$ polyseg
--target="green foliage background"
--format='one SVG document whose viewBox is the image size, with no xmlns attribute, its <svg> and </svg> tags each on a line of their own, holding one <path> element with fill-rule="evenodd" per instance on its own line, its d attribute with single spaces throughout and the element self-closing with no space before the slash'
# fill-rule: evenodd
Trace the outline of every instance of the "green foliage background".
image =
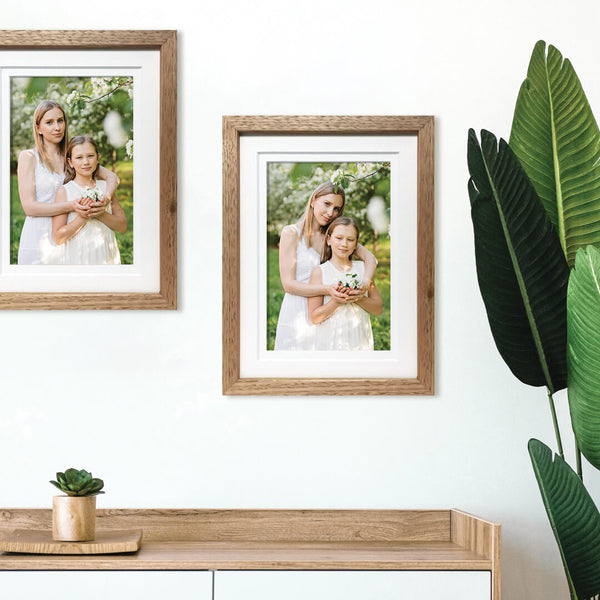
<svg viewBox="0 0 600 600">
<path fill-rule="evenodd" d="M 367 217 L 367 206 L 372 197 L 377 196 L 384 200 L 388 219 L 390 212 L 390 168 L 379 163 L 269 163 L 267 174 L 267 348 L 273 350 L 279 313 L 284 294 L 279 274 L 278 248 L 281 229 L 286 225 L 297 222 L 303 215 L 312 191 L 321 183 L 332 179 L 336 171 L 349 172 L 354 164 L 359 166 L 359 173 L 367 174 L 379 170 L 375 175 L 359 181 L 352 181 L 346 190 L 346 201 L 343 215 L 353 217 L 360 226 L 360 242 L 378 257 L 378 265 L 374 279 L 383 299 L 383 313 L 379 316 L 371 316 L 375 350 L 390 350 L 390 242 L 389 233 L 377 234 L 371 226 Z"/>
<path fill-rule="evenodd" d="M 18 155 L 22 150 L 34 147 L 33 130 L 33 117 L 36 106 L 44 99 L 54 100 L 62 106 L 67 115 L 70 138 L 76 135 L 90 135 L 99 146 L 101 164 L 117 173 L 121 181 L 116 195 L 127 216 L 129 226 L 125 235 L 115 232 L 123 264 L 133 264 L 133 166 L 131 145 L 133 138 L 133 113 L 132 80 L 124 77 L 31 77 L 31 78 L 11 78 L 11 130 L 10 134 L 11 192 L 10 196 L 11 208 L 11 264 L 16 264 L 20 237 L 25 216 L 19 199 L 16 173 Z M 104 122 L 109 112 L 118 123 L 116 136 Z M 127 143 L 131 148 L 127 152 Z"/>
</svg>

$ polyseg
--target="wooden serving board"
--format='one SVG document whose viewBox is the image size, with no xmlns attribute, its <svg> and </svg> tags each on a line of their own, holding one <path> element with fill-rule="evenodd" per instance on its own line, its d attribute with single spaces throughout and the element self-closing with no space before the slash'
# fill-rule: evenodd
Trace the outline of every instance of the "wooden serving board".
<svg viewBox="0 0 600 600">
<path fill-rule="evenodd" d="M 18 553 L 77 555 L 110 554 L 120 553 L 135 552 L 141 547 L 142 530 L 100 530 L 96 532 L 96 538 L 92 541 L 80 542 L 57 541 L 52 539 L 52 530 L 34 530 L 18 529 L 7 532 L 0 532 L 0 551 Z"/>
</svg>

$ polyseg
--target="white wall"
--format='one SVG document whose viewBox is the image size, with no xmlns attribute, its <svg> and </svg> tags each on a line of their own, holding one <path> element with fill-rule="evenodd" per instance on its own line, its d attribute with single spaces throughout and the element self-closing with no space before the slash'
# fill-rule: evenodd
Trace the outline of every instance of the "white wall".
<svg viewBox="0 0 600 600">
<path fill-rule="evenodd" d="M 75 2 L 30 0 L 2 6 L 3 29 L 168 28 L 179 30 L 179 308 L 178 312 L 7 312 L 0 314 L 2 402 L 0 436 L 0 507 L 50 507 L 52 488 L 47 482 L 59 468 L 85 467 L 106 480 L 107 495 L 100 498 L 100 507 L 461 508 L 503 524 L 503 589 L 506 600 L 569 598 L 559 557 L 543 508 L 526 451 L 526 442 L 533 435 L 555 446 L 544 390 L 528 389 L 513 378 L 495 350 L 477 287 L 467 192 L 466 141 L 468 127 L 483 128 L 507 137 L 517 92 L 535 42 L 541 38 L 553 43 L 573 60 L 593 107 L 600 111 L 597 32 L 600 6 L 592 0 L 573 1 L 568 9 L 558 0 L 446 1 L 271 0 L 206 2 L 105 0 L 84 6 Z M 220 391 L 221 303 L 220 284 L 221 123 L 222 114 L 431 114 L 436 116 L 436 396 L 424 398 L 223 398 Z M 600 476 L 590 472 L 591 492 L 600 499 Z M 559 411 L 566 416 L 564 396 Z"/>
</svg>

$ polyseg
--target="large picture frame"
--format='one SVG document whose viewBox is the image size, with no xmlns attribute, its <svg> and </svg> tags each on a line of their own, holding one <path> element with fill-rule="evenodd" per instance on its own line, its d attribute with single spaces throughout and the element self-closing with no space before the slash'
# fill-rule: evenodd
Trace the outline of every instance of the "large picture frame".
<svg viewBox="0 0 600 600">
<path fill-rule="evenodd" d="M 36 69 L 48 69 L 48 77 L 70 73 L 78 74 L 79 65 L 84 65 L 93 76 L 95 70 L 112 64 L 117 72 L 136 69 L 135 87 L 140 109 L 133 117 L 136 140 L 135 170 L 133 196 L 145 200 L 135 205 L 134 231 L 135 249 L 141 248 L 132 264 L 96 265 L 85 270 L 79 265 L 61 270 L 52 265 L 44 265 L 40 268 L 19 267 L 3 257 L 0 267 L 0 309 L 177 309 L 177 32 L 157 30 L 99 31 L 0 31 L 0 72 L 5 89 L 10 78 L 2 73 L 16 65 L 37 75 Z M 2 153 L 2 201 L 6 206 L 10 175 L 8 169 L 8 133 L 10 90 L 2 89 L 0 104 L 3 110 Z M 1 213 L 3 217 L 0 255 L 4 257 L 9 235 L 6 219 L 9 214 L 6 210 Z"/>
<path fill-rule="evenodd" d="M 222 258 L 223 318 L 223 394 L 228 395 L 428 395 L 434 394 L 434 118 L 430 116 L 223 116 L 223 253 Z M 392 340 L 400 322 L 406 323 L 412 341 L 408 353 L 368 353 L 344 355 L 314 352 L 302 354 L 266 350 L 263 337 L 265 305 L 260 299 L 266 295 L 266 233 L 263 225 L 266 200 L 264 166 L 279 160 L 334 162 L 347 155 L 349 160 L 363 160 L 364 156 L 391 160 L 393 178 L 390 234 L 406 220 L 412 227 L 395 237 L 408 239 L 410 263 L 402 267 L 398 246 L 391 264 L 392 294 Z M 404 295 L 406 303 L 393 304 Z M 399 293 L 406 281 L 408 292 Z"/>
</svg>

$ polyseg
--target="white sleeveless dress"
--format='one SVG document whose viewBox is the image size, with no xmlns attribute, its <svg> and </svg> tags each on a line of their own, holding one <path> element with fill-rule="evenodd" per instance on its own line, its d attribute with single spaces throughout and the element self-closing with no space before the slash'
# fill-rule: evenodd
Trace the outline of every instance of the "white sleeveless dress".
<svg viewBox="0 0 600 600">
<path fill-rule="evenodd" d="M 74 265 L 105 265 L 120 264 L 120 255 L 114 231 L 95 218 L 90 218 L 84 226 L 71 238 L 64 243 L 64 250 L 61 264 Z M 85 189 L 72 180 L 64 185 L 68 201 L 73 201 L 85 195 Z M 104 194 L 106 187 L 106 182 L 102 180 L 97 180 L 95 189 Z M 72 212 L 68 214 L 67 223 L 73 221 L 78 213 Z M 112 213 L 110 204 L 105 211 Z"/>
<path fill-rule="evenodd" d="M 352 351 L 373 350 L 374 346 L 372 330 L 369 313 L 355 303 L 342 304 L 331 316 L 316 327 L 315 344 L 315 350 L 326 351 Z M 364 263 L 360 261 L 352 261 L 352 269 L 348 272 L 339 271 L 328 261 L 320 265 L 322 273 L 323 284 L 330 285 L 340 281 L 346 281 L 349 274 L 357 274 L 359 283 L 364 279 Z M 324 296 L 324 304 L 331 300 L 330 296 Z"/>
<path fill-rule="evenodd" d="M 59 262 L 62 249 L 54 244 L 52 236 L 52 217 L 39 216 L 33 217 L 27 216 L 25 220 L 21 234 L 18 255 L 18 265 L 55 264 Z M 63 184 L 64 174 L 55 173 L 51 171 L 41 163 L 37 152 L 34 148 L 33 152 L 36 160 L 35 177 L 35 187 L 36 201 L 47 203 L 54 202 L 57 190 Z"/>
<path fill-rule="evenodd" d="M 283 299 L 278 320 L 274 350 L 306 351 L 314 349 L 314 339 L 316 326 L 309 321 L 308 314 L 308 303 L 306 297 L 286 293 Z M 298 225 L 294 225 L 299 238 L 296 256 L 296 268 L 295 277 L 297 281 L 308 283 L 313 270 L 320 264 L 320 255 L 314 248 L 308 247 L 302 238 Z"/>
</svg>

